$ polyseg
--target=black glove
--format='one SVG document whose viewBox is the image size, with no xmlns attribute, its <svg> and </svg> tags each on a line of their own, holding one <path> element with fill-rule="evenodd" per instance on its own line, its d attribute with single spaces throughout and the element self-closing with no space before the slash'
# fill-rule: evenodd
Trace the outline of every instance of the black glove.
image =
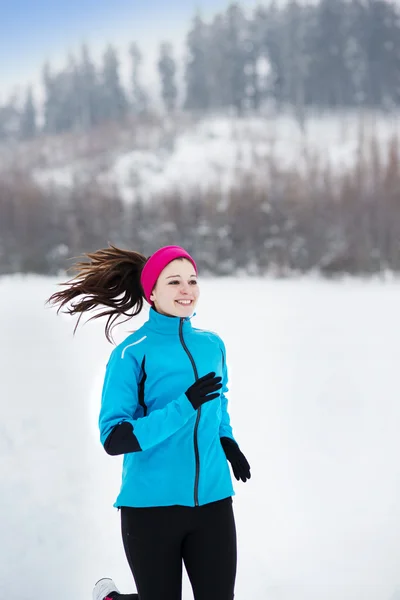
<svg viewBox="0 0 400 600">
<path fill-rule="evenodd" d="M 221 377 L 216 377 L 215 372 L 211 372 L 197 380 L 185 393 L 195 410 L 197 410 L 201 405 L 218 397 L 220 393 L 214 393 L 222 388 Z"/>
<path fill-rule="evenodd" d="M 237 480 L 241 480 L 246 483 L 246 480 L 251 478 L 250 470 L 250 466 L 247 460 L 244 455 L 239 448 L 236 442 L 230 438 L 226 437 L 222 437 L 220 440 L 227 459 L 231 464 L 234 475 Z"/>
</svg>

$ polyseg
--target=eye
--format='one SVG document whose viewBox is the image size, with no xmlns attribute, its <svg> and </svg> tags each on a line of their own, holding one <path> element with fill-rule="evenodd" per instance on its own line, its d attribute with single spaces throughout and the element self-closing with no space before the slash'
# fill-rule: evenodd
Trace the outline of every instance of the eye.
<svg viewBox="0 0 400 600">
<path fill-rule="evenodd" d="M 195 280 L 191 280 L 190 283 L 190 285 L 194 285 L 193 286 L 197 285 L 197 281 Z"/>
<path fill-rule="evenodd" d="M 169 281 L 169 285 L 174 285 L 179 284 L 179 281 L 178 280 L 174 280 L 170 282 Z"/>
</svg>

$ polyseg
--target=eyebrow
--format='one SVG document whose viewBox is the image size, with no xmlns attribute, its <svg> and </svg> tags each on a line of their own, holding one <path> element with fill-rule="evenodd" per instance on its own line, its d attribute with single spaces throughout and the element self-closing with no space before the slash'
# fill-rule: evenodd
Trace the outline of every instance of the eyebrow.
<svg viewBox="0 0 400 600">
<path fill-rule="evenodd" d="M 178 275 L 171 275 L 173 276 L 169 276 L 165 279 L 175 278 L 178 278 L 182 276 Z M 197 277 L 195 276 L 197 275 L 193 274 L 189 277 Z"/>
</svg>

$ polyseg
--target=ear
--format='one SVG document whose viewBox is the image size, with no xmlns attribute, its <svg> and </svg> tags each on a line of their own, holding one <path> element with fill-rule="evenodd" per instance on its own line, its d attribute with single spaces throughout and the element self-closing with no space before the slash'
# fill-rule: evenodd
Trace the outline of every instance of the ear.
<svg viewBox="0 0 400 600">
<path fill-rule="evenodd" d="M 153 293 L 150 295 L 150 299 L 153 303 L 155 299 L 155 298 L 154 294 Z"/>
</svg>

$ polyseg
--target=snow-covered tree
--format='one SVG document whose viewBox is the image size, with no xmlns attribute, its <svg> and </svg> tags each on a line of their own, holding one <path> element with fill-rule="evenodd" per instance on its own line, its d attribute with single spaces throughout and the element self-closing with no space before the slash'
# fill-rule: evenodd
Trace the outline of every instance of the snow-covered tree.
<svg viewBox="0 0 400 600">
<path fill-rule="evenodd" d="M 365 53 L 367 66 L 365 95 L 367 104 L 371 106 L 391 107 L 399 103 L 400 97 L 400 8 L 397 3 L 380 0 L 369 0 L 368 4 L 364 3 L 360 6 L 358 28 L 358 36 L 359 42 Z"/>
<path fill-rule="evenodd" d="M 209 75 L 208 73 L 210 106 L 214 108 L 225 108 L 234 107 L 240 115 L 245 106 L 247 93 L 247 84 L 246 63 L 248 59 L 248 50 L 250 42 L 248 38 L 247 24 L 242 10 L 236 2 L 229 5 L 225 13 L 216 15 L 210 26 L 209 33 L 209 43 L 207 49 L 207 53 L 209 68 Z"/>
<path fill-rule="evenodd" d="M 94 63 L 90 55 L 88 47 L 84 44 L 81 49 L 80 61 L 77 68 L 76 79 L 77 109 L 77 121 L 81 128 L 88 129 L 97 124 L 100 119 L 100 86 L 98 74 Z"/>
<path fill-rule="evenodd" d="M 18 106 L 19 104 L 17 96 L 13 93 L 5 104 L 0 107 L 0 140 L 16 139 L 18 137 L 20 130 L 21 114 Z"/>
<path fill-rule="evenodd" d="M 30 86 L 27 91 L 25 100 L 24 105 L 22 111 L 20 125 L 20 137 L 24 139 L 32 138 L 36 135 L 37 131 L 37 120 L 36 109 L 33 96 L 32 88 Z"/>
<path fill-rule="evenodd" d="M 184 107 L 189 110 L 207 110 L 210 106 L 210 80 L 209 73 L 211 69 L 214 69 L 214 65 L 210 60 L 208 27 L 199 15 L 197 15 L 187 36 L 186 44 L 187 48 L 187 56 L 185 73 L 186 95 Z"/>
<path fill-rule="evenodd" d="M 101 83 L 101 111 L 102 119 L 113 121 L 120 121 L 127 115 L 128 104 L 125 92 L 120 80 L 119 69 L 119 61 L 116 50 L 109 44 L 103 56 L 103 61 Z"/>
<path fill-rule="evenodd" d="M 241 114 L 245 106 L 247 93 L 247 81 L 246 72 L 247 54 L 250 42 L 247 39 L 247 23 L 241 6 L 236 2 L 229 5 L 226 13 L 225 24 L 225 35 L 226 51 L 225 58 L 226 64 L 229 101 L 230 105 L 235 107 L 238 113 Z"/>
<path fill-rule="evenodd" d="M 141 114 L 147 110 L 149 103 L 149 99 L 142 85 L 141 80 L 140 73 L 143 57 L 139 47 L 134 41 L 130 46 L 129 51 L 131 59 L 131 63 L 132 67 L 131 71 L 132 99 L 132 109 L 135 114 Z"/>
<path fill-rule="evenodd" d="M 160 47 L 160 53 L 158 63 L 158 71 L 160 76 L 161 88 L 161 94 L 165 107 L 168 112 L 173 112 L 176 108 L 178 92 L 176 80 L 176 75 L 177 69 L 175 59 L 173 53 L 173 48 L 171 44 L 167 42 L 163 42 Z"/>
<path fill-rule="evenodd" d="M 353 104 L 352 91 L 352 79 L 347 60 L 348 36 L 348 19 L 347 2 L 343 0 L 320 0 L 319 4 L 314 8 L 315 14 L 314 26 L 309 38 L 310 67 L 306 81 L 310 102 L 319 106 L 335 108 Z"/>
<path fill-rule="evenodd" d="M 77 118 L 76 76 L 76 63 L 74 58 L 70 55 L 67 65 L 57 73 L 52 73 L 48 64 L 45 65 L 43 72 L 43 80 L 45 92 L 44 121 L 44 130 L 50 133 L 58 133 L 71 130 L 75 126 Z"/>
</svg>

